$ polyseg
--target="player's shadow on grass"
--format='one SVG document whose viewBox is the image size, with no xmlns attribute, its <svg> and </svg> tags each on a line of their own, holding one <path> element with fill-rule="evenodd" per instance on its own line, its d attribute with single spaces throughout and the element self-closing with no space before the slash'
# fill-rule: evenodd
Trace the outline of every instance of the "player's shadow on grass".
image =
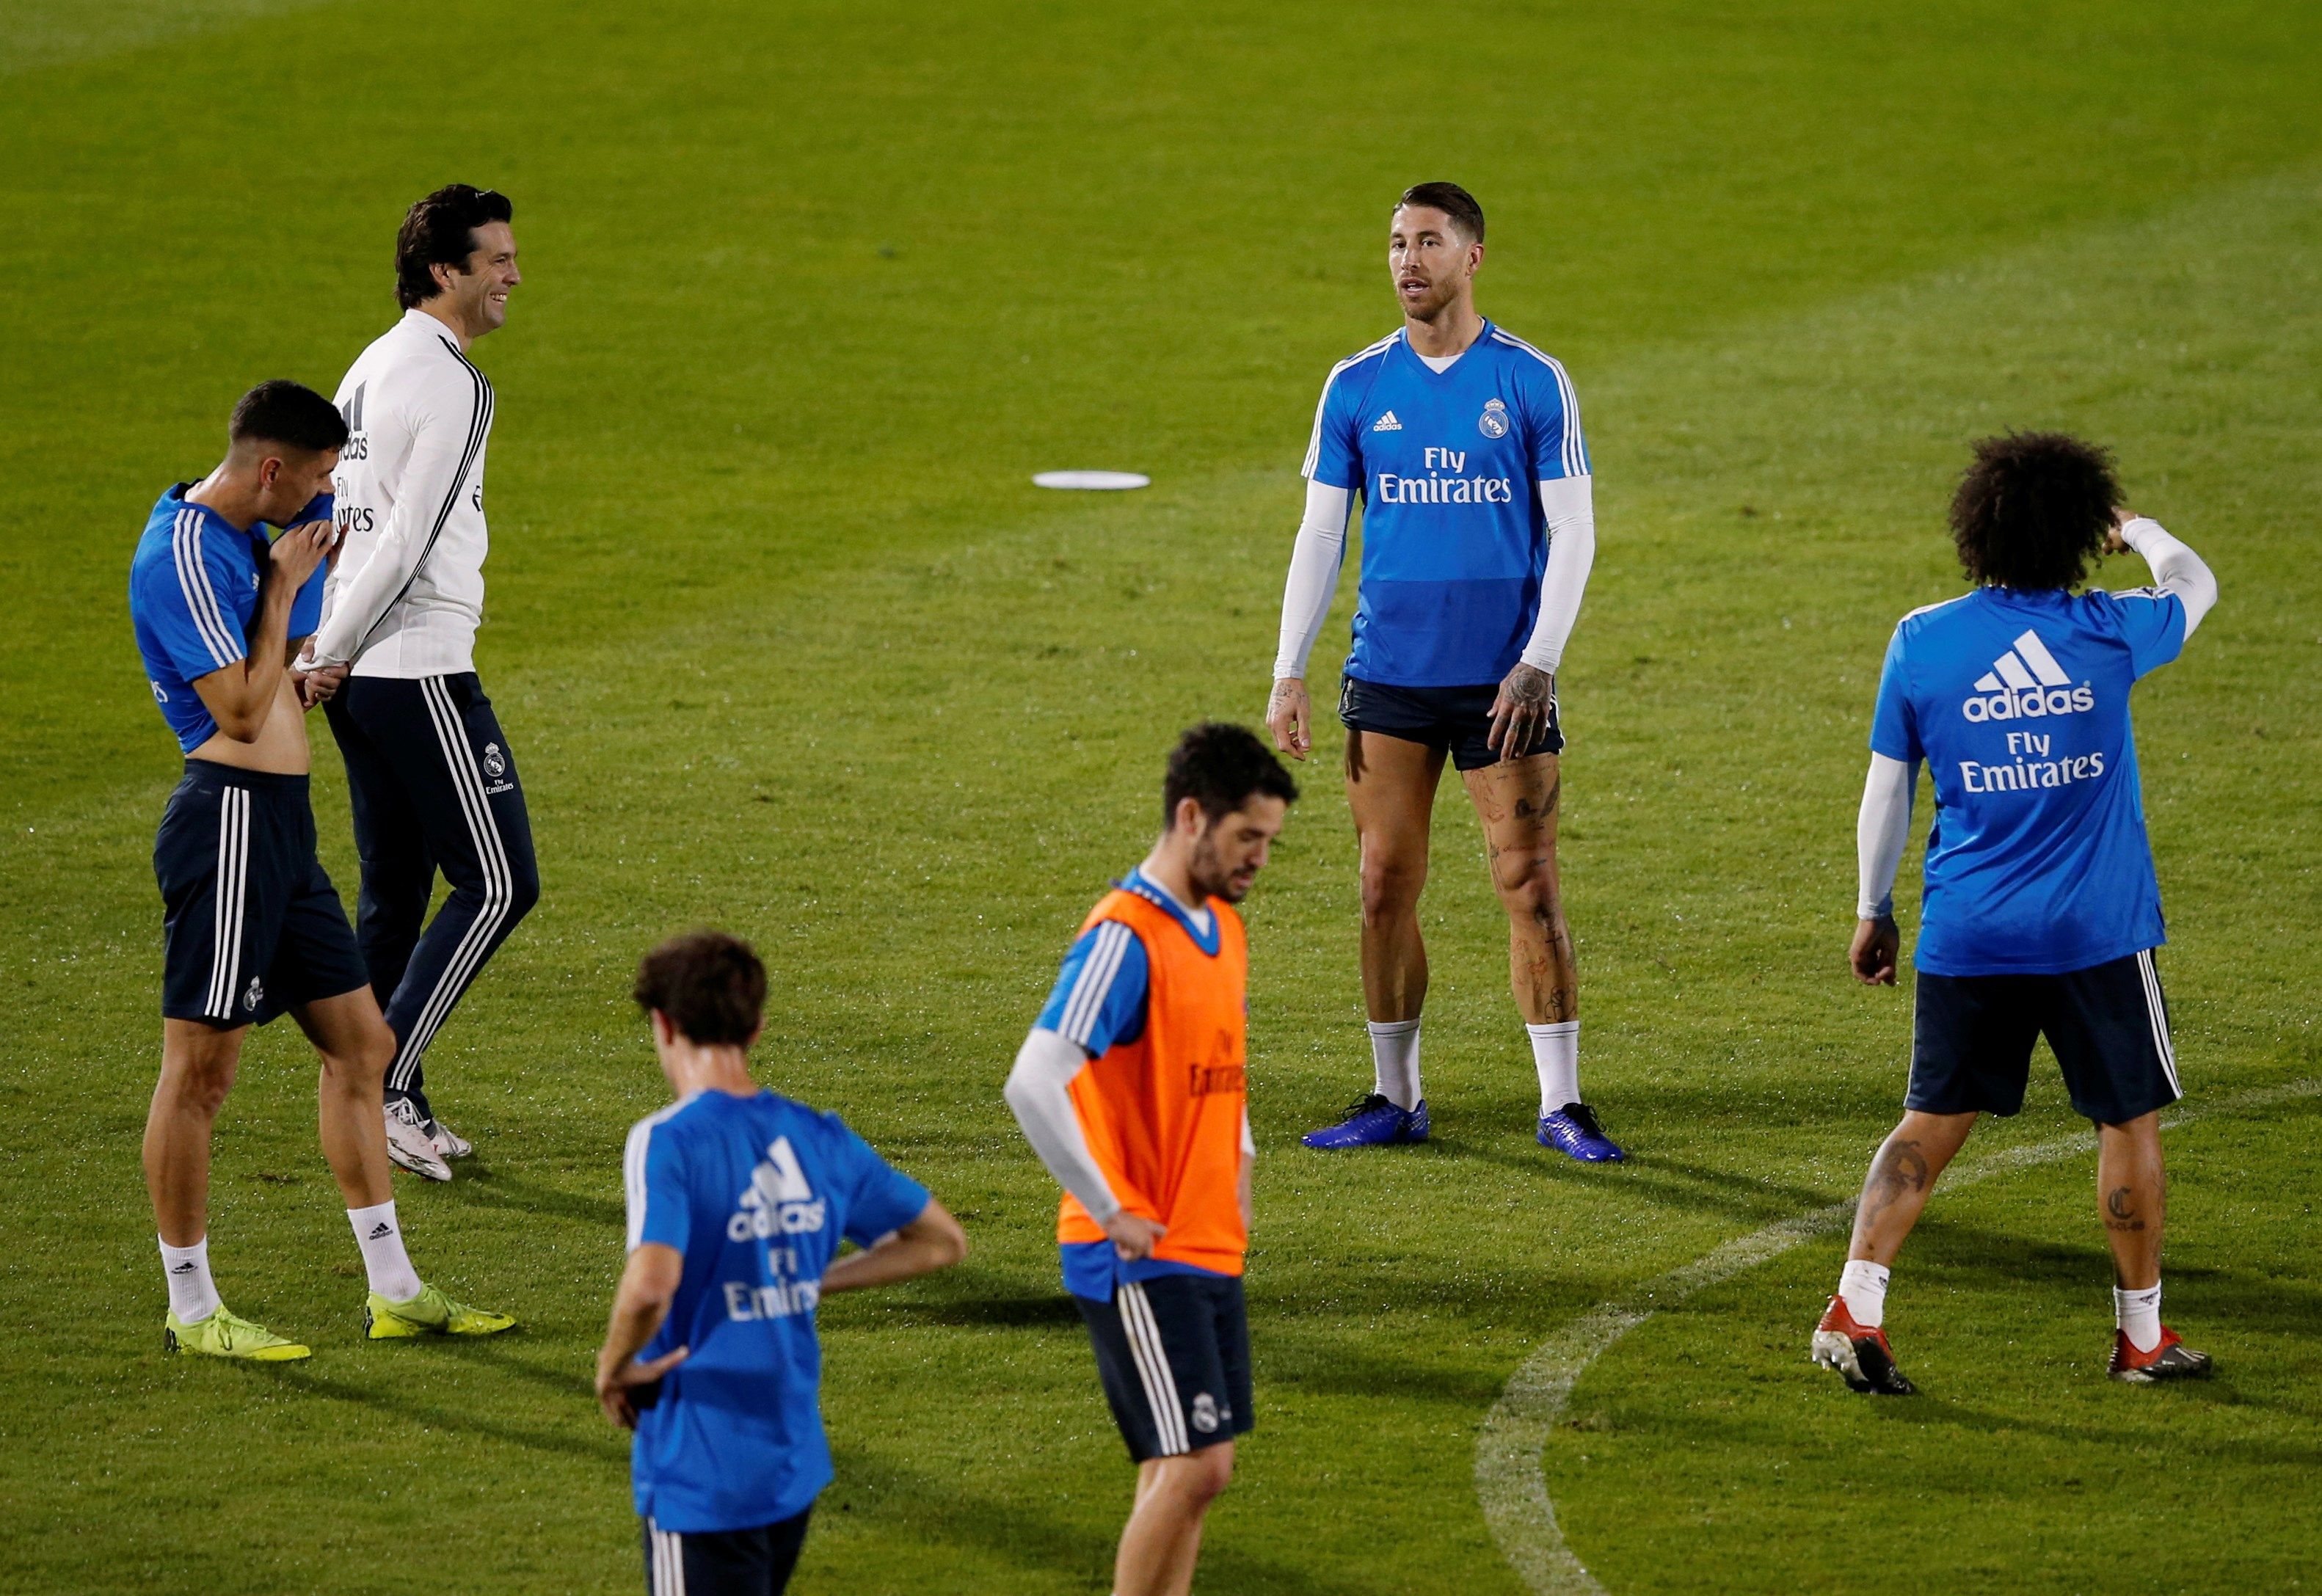
<svg viewBox="0 0 2322 1596">
<path fill-rule="evenodd" d="M 952 1300 L 894 1305 L 880 1317 L 880 1327 L 1078 1328 L 1083 1324 L 1079 1310 L 1061 1290 L 1048 1294 L 963 1297 Z"/>
<path fill-rule="evenodd" d="M 1880 1400 L 1870 1405 L 1877 1417 L 1884 1420 L 1908 1419 L 1920 1426 L 1949 1425 L 1986 1435 L 2029 1434 L 2102 1451 L 2120 1446 L 2120 1431 L 2107 1424 L 2068 1424 L 2033 1418 L 2021 1410 L 1993 1411 L 1937 1396 L 1930 1400 Z M 2205 1436 L 2180 1429 L 2172 1433 L 2168 1443 L 2171 1451 L 2213 1456 L 2236 1464 L 2263 1464 L 2300 1471 L 2309 1477 L 2322 1467 L 2322 1447 L 2253 1439 L 2244 1435 Z M 2197 1403 L 2208 1409 L 2251 1405 L 2229 1382 L 2216 1380 L 2177 1382 L 2160 1392 L 2135 1392 L 2137 1399 Z"/>
<path fill-rule="evenodd" d="M 1614 1183 L 1621 1193 L 1687 1213 L 1714 1210 L 1761 1224 L 1794 1218 L 1843 1199 L 1833 1194 L 1641 1153 L 1616 1165 L 1585 1165 L 1544 1149 L 1533 1154 L 1508 1151 L 1495 1144 L 1437 1137 L 1433 1144 L 1446 1154 L 1489 1163 L 1560 1189 Z"/>
<path fill-rule="evenodd" d="M 608 1427 L 605 1439 L 595 1440 L 510 1424 L 476 1414 L 472 1409 L 458 1409 L 396 1395 L 391 1391 L 293 1369 L 283 1369 L 278 1377 L 284 1385 L 308 1395 L 367 1408 L 421 1427 L 477 1436 L 525 1448 L 615 1466 L 625 1466 L 630 1451 L 625 1438 L 616 1439 Z M 576 1409 L 585 1391 L 575 1391 Z"/>
<path fill-rule="evenodd" d="M 836 1482 L 817 1510 L 867 1513 L 887 1535 L 909 1536 L 984 1552 L 1026 1567 L 1057 1571 L 1102 1587 L 1110 1580 L 1117 1542 L 1117 1525 L 1100 1529 L 1074 1528 L 1044 1509 L 1036 1498 L 1011 1498 L 963 1489 L 953 1477 L 927 1473 L 874 1452 L 835 1447 Z M 1203 1589 L 1281 1592 L 1287 1596 L 1367 1596 L 1377 1587 L 1325 1579 L 1295 1562 L 1255 1555 L 1212 1538 L 1202 1548 L 1201 1575 Z M 1126 1470 L 1117 1482 L 1098 1477 L 1089 1487 L 1110 1508 L 1127 1500 Z"/>
<path fill-rule="evenodd" d="M 619 1200 L 587 1195 L 498 1172 L 471 1159 L 463 1163 L 457 1178 L 445 1188 L 448 1198 L 475 1206 L 507 1208 L 536 1216 L 552 1217 L 618 1230 L 626 1227 L 626 1213 Z"/>
</svg>

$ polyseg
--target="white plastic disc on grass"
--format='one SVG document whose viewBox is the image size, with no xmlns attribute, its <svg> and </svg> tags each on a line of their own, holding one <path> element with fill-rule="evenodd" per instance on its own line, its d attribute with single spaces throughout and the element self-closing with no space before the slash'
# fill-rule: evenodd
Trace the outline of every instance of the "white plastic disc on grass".
<svg viewBox="0 0 2322 1596">
<path fill-rule="evenodd" d="M 1150 477 L 1140 473 L 1104 470 L 1056 470 L 1036 474 L 1033 479 L 1035 485 L 1045 488 L 1058 489 L 1113 491 L 1149 487 Z"/>
</svg>

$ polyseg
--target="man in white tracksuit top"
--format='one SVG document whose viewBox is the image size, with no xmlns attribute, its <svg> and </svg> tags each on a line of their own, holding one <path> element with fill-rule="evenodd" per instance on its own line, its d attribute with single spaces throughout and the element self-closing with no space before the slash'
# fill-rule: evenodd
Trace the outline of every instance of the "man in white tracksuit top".
<svg viewBox="0 0 2322 1596">
<path fill-rule="evenodd" d="M 471 1146 L 436 1120 L 424 1090 L 421 1059 L 450 1011 L 539 892 L 527 813 L 513 754 L 474 673 L 473 636 L 481 617 L 488 537 L 482 504 L 494 390 L 466 354 L 471 342 L 503 324 L 509 289 L 520 280 L 507 197 L 455 184 L 423 198 L 407 215 L 397 243 L 398 297 L 406 314 L 356 360 L 335 395 L 351 435 L 334 479 L 341 543 L 310 666 L 351 665 L 347 684 L 330 703 L 329 720 L 346 765 L 361 875 L 357 930 L 368 972 L 398 1047 L 385 1083 L 389 1153 L 399 1166 L 439 1181 Z M 432 922 L 425 916 L 438 870 L 453 889 Z"/>
</svg>

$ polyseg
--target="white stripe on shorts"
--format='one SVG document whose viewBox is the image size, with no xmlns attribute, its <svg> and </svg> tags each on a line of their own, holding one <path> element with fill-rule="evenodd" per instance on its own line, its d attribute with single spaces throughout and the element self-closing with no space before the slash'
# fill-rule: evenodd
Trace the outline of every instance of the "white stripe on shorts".
<svg viewBox="0 0 2322 1596">
<path fill-rule="evenodd" d="M 1190 1451 L 1183 1410 L 1161 1336 L 1141 1282 L 1126 1282 L 1117 1288 L 1116 1302 L 1148 1403 L 1155 1417 L 1156 1435 L 1162 1455 L 1175 1455 Z"/>
<path fill-rule="evenodd" d="M 2152 950 L 2140 951 L 2135 956 L 2146 999 L 2149 1023 L 2158 1055 L 2173 1093 L 2180 1098 L 2183 1096 L 2169 1034 L 2165 1009 Z"/>
<path fill-rule="evenodd" d="M 213 966 L 203 1013 L 219 1019 L 232 1019 L 239 981 L 241 945 L 244 925 L 251 794 L 246 789 L 228 785 L 221 790 L 219 838 L 214 889 Z"/>
</svg>

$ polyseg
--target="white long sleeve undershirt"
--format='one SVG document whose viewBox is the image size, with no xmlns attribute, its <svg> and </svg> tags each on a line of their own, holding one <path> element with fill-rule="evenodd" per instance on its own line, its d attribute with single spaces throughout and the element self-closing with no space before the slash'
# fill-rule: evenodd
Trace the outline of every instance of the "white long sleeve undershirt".
<svg viewBox="0 0 2322 1596">
<path fill-rule="evenodd" d="M 1275 679 L 1304 677 L 1311 652 L 1325 624 L 1343 558 L 1352 498 L 1351 490 L 1312 480 L 1308 482 L 1304 513 L 1296 534 L 1284 591 L 1282 617 L 1274 676 Z"/>
<path fill-rule="evenodd" d="M 1274 678 L 1304 678 L 1312 649 L 1325 624 L 1342 561 L 1352 499 L 1351 490 L 1310 480 L 1285 586 Z M 1553 674 L 1576 622 L 1595 551 L 1592 477 L 1584 476 L 1541 482 L 1538 486 L 1550 543 L 1535 626 L 1522 655 L 1523 662 Z"/>
<path fill-rule="evenodd" d="M 1122 1206 L 1092 1154 L 1068 1091 L 1072 1081 L 1090 1061 L 1081 1046 L 1056 1031 L 1035 1026 L 1020 1046 L 1003 1093 L 1027 1139 L 1050 1174 L 1102 1225 L 1114 1218 Z"/>
<path fill-rule="evenodd" d="M 1534 630 L 1521 657 L 1523 662 L 1552 675 L 1559 666 L 1562 652 L 1577 619 L 1596 549 L 1593 508 L 1593 477 L 1584 475 L 1539 483 L 1539 491 L 1550 542 Z"/>
<path fill-rule="evenodd" d="M 1917 773 L 1915 764 L 1872 753 L 1858 819 L 1858 916 L 1868 920 L 1891 915 L 1893 882 L 1907 844 L 1909 821 Z M 2138 517 L 2121 528 L 2122 540 L 2144 558 L 2154 578 L 2153 587 L 2179 597 L 2186 614 L 2185 636 L 2189 637 L 2217 600 L 2218 588 L 2213 573 L 2192 550 L 2149 517 Z"/>
<path fill-rule="evenodd" d="M 1906 849 L 1917 769 L 1915 764 L 1873 752 L 1858 816 L 1858 917 L 1876 920 L 1892 915 L 1892 885 Z"/>
<path fill-rule="evenodd" d="M 1057 1183 L 1077 1199 L 1100 1225 L 1109 1222 L 1123 1207 L 1092 1155 L 1070 1096 L 1070 1082 L 1090 1061 L 1080 1046 L 1056 1031 L 1035 1026 L 1020 1048 L 1002 1092 L 1029 1144 Z M 1243 1157 L 1255 1157 L 1255 1143 L 1245 1106 L 1240 1133 Z"/>
<path fill-rule="evenodd" d="M 2193 551 L 2150 517 L 2137 517 L 2121 527 L 2121 539 L 2144 559 L 2154 578 L 2153 587 L 2179 597 L 2186 611 L 2185 636 L 2189 638 L 2217 600 L 2218 589 L 2214 574 Z"/>
</svg>

